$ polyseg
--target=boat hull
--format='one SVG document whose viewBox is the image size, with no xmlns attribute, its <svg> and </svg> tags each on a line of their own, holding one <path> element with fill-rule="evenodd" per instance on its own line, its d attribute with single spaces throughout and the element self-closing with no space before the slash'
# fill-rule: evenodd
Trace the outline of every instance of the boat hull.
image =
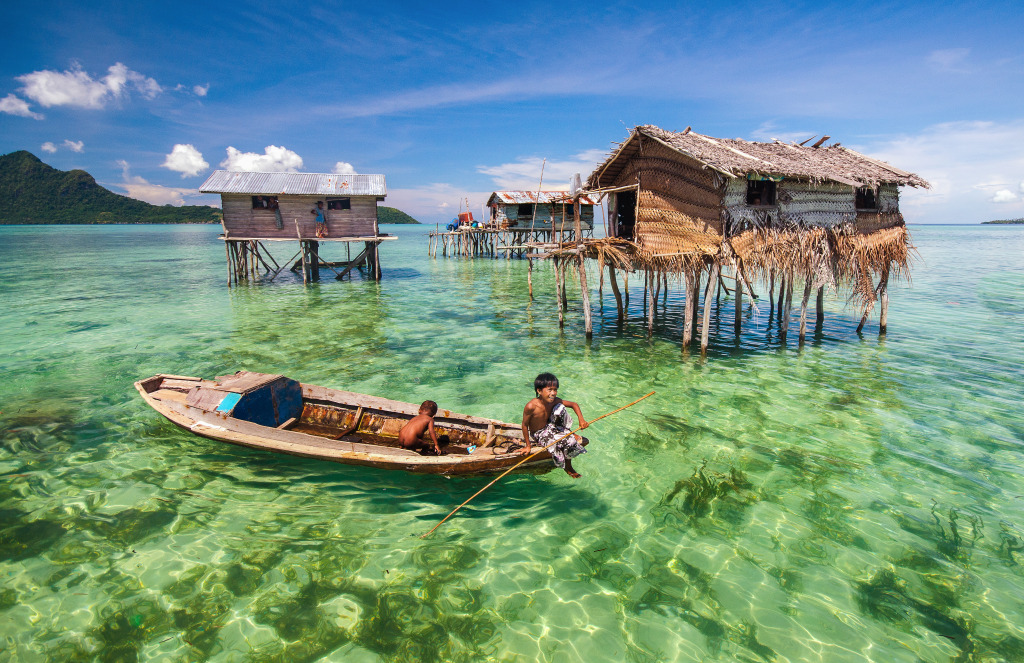
<svg viewBox="0 0 1024 663">
<path fill-rule="evenodd" d="M 451 440 L 444 455 L 425 455 L 402 448 L 397 441 L 398 432 L 410 418 L 418 413 L 418 405 L 301 383 L 301 413 L 278 426 L 265 425 L 240 419 L 216 408 L 196 406 L 203 403 L 202 390 L 221 388 L 221 383 L 194 377 L 160 374 L 135 383 L 136 389 L 150 406 L 178 427 L 205 438 L 249 448 L 347 464 L 418 473 L 449 475 L 492 473 L 506 470 L 523 460 L 521 427 L 514 424 L 441 410 L 434 418 L 437 435 L 448 435 Z M 549 468 L 553 466 L 550 455 L 545 451 L 522 464 L 522 468 Z M 269 379 L 288 380 L 282 376 L 265 376 Z"/>
</svg>

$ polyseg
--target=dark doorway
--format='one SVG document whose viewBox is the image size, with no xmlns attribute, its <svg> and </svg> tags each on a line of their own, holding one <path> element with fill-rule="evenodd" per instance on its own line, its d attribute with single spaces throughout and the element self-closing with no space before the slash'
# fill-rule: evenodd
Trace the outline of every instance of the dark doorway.
<svg viewBox="0 0 1024 663">
<path fill-rule="evenodd" d="M 633 241 L 636 217 L 635 213 L 636 209 L 637 197 L 636 191 L 623 191 L 616 194 L 616 216 L 617 220 L 616 233 L 617 237 Z"/>
</svg>

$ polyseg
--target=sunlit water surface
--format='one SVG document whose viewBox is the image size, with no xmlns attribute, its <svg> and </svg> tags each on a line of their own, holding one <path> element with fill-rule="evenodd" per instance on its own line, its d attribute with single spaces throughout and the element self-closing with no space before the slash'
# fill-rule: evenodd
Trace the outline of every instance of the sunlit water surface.
<svg viewBox="0 0 1024 663">
<path fill-rule="evenodd" d="M 629 322 L 620 327 L 607 283 L 602 308 L 593 271 L 595 335 L 585 343 L 578 291 L 572 287 L 564 332 L 559 331 L 551 270 L 538 265 L 529 303 L 525 261 L 428 259 L 424 227 L 389 227 L 400 239 L 383 246 L 384 281 L 325 281 L 306 287 L 291 273 L 273 284 L 229 288 L 218 226 L 120 226 L 112 227 L 0 227 L 0 658 L 13 661 L 840 661 L 1024 661 L 1024 369 L 1024 227 L 913 227 L 919 254 L 911 284 L 893 288 L 888 336 L 879 339 L 875 317 L 860 338 L 844 293 L 828 298 L 825 326 L 782 349 L 766 303 L 747 313 L 743 335 L 734 336 L 732 301 L 723 294 L 707 361 L 680 352 L 681 302 L 674 285 L 648 338 L 638 277 L 633 278 Z M 174 427 L 141 402 L 131 382 L 158 372 L 211 377 L 241 369 L 284 373 L 301 381 L 416 402 L 429 398 L 455 411 L 518 422 L 536 373 L 550 370 L 561 378 L 561 393 L 593 418 L 654 390 L 657 395 L 590 428 L 591 451 L 576 462 L 584 477 L 576 482 L 560 472 L 509 475 L 427 539 L 418 537 L 487 481 L 392 473 L 251 451 L 195 437 Z"/>
</svg>

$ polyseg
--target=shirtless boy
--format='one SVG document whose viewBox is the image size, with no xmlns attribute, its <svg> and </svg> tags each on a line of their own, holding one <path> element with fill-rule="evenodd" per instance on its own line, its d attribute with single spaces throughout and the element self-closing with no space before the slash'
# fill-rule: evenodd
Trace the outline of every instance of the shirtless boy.
<svg viewBox="0 0 1024 663">
<path fill-rule="evenodd" d="M 435 452 L 440 456 L 441 452 L 438 442 L 438 438 L 435 431 L 433 418 L 439 408 L 435 402 L 428 400 L 421 404 L 418 414 L 405 424 L 399 433 L 399 441 L 403 448 L 412 450 L 427 449 L 427 445 L 423 437 L 425 432 L 429 432 L 430 437 L 433 442 Z"/>
<path fill-rule="evenodd" d="M 523 436 L 526 444 L 524 454 L 530 455 L 533 442 L 545 447 L 559 441 L 548 449 L 557 466 L 563 468 L 570 477 L 578 479 L 581 475 L 572 468 L 571 458 L 586 452 L 578 436 L 566 435 L 572 427 L 572 419 L 567 410 L 570 407 L 576 414 L 579 421 L 579 428 L 584 430 L 588 426 L 577 403 L 563 400 L 557 397 L 559 382 L 552 373 L 541 373 L 535 380 L 536 397 L 527 403 L 524 409 L 522 425 Z"/>
</svg>

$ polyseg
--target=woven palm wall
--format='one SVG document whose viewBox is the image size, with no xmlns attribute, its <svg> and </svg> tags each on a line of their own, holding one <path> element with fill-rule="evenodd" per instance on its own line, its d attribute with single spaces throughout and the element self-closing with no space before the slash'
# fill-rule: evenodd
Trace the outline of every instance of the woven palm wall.
<svg viewBox="0 0 1024 663">
<path fill-rule="evenodd" d="M 619 186 L 639 183 L 636 227 L 634 236 L 642 254 L 647 256 L 694 253 L 707 255 L 717 253 L 722 242 L 721 193 L 722 178 L 715 172 L 687 164 L 680 154 L 654 141 L 644 141 L 642 152 L 630 160 L 617 179 Z"/>
</svg>

